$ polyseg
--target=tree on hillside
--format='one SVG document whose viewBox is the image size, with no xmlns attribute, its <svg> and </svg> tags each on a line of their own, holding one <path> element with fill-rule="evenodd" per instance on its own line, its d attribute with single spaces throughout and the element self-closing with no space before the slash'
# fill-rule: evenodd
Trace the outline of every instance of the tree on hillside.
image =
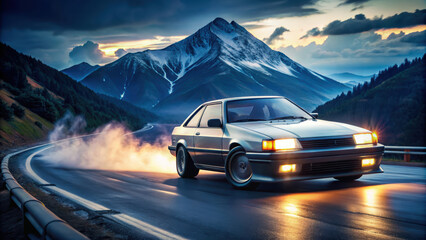
<svg viewBox="0 0 426 240">
<path fill-rule="evenodd" d="M 2 118 L 8 121 L 12 119 L 13 115 L 13 111 L 7 104 L 7 103 L 0 99 L 0 118 Z"/>
</svg>

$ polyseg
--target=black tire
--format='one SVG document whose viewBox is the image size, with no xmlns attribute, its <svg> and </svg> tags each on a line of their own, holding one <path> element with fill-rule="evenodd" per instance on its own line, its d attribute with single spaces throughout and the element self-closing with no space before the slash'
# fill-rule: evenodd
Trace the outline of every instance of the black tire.
<svg viewBox="0 0 426 240">
<path fill-rule="evenodd" d="M 228 181 L 234 188 L 239 189 L 254 189 L 257 187 L 258 183 L 252 181 L 252 176 L 253 174 L 249 163 L 244 150 L 241 146 L 237 146 L 230 151 L 225 162 L 225 169 L 226 177 Z"/>
<path fill-rule="evenodd" d="M 181 146 L 177 148 L 176 157 L 176 166 L 177 172 L 181 178 L 193 178 L 198 175 L 199 171 L 199 169 L 195 167 L 194 163 L 191 157 L 187 151 L 185 147 Z"/>
<path fill-rule="evenodd" d="M 361 174 L 359 175 L 348 176 L 342 177 L 333 177 L 336 179 L 343 182 L 350 182 L 360 178 L 363 175 Z"/>
</svg>

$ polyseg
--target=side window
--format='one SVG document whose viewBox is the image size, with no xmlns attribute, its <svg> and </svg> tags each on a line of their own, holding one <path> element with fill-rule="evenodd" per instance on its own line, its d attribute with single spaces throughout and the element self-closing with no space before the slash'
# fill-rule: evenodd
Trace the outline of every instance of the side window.
<svg viewBox="0 0 426 240">
<path fill-rule="evenodd" d="M 201 127 L 208 127 L 208 125 L 207 124 L 210 119 L 220 119 L 222 122 L 221 104 L 215 104 L 213 105 L 209 105 L 207 106 L 201 119 L 200 126 Z"/>
<path fill-rule="evenodd" d="M 185 126 L 188 127 L 198 127 L 198 124 L 201 116 L 205 108 L 206 107 L 203 107 L 199 109 L 198 112 L 195 113 L 190 120 L 189 120 Z"/>
</svg>

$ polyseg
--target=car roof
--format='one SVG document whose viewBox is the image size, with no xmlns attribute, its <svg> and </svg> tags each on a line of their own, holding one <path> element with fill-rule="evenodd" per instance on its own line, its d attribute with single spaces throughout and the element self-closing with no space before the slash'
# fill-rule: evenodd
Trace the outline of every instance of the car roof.
<svg viewBox="0 0 426 240">
<path fill-rule="evenodd" d="M 246 96 L 242 97 L 238 97 L 226 98 L 214 100 L 206 102 L 201 105 L 204 105 L 214 103 L 225 102 L 239 100 L 255 99 L 270 98 L 285 98 L 282 96 Z"/>
</svg>

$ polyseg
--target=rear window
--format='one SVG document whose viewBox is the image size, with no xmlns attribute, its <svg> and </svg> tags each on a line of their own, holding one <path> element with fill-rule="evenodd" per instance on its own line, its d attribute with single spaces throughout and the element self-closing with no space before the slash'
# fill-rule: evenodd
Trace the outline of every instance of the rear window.
<svg viewBox="0 0 426 240">
<path fill-rule="evenodd" d="M 215 104 L 213 105 L 208 105 L 205 110 L 200 123 L 200 127 L 208 127 L 207 122 L 212 119 L 217 119 L 221 120 L 221 104 Z"/>
<path fill-rule="evenodd" d="M 206 107 L 204 107 L 200 108 L 195 114 L 194 113 L 191 119 L 189 120 L 185 126 L 188 127 L 198 127 L 198 124 L 201 116 L 205 108 Z"/>
</svg>

